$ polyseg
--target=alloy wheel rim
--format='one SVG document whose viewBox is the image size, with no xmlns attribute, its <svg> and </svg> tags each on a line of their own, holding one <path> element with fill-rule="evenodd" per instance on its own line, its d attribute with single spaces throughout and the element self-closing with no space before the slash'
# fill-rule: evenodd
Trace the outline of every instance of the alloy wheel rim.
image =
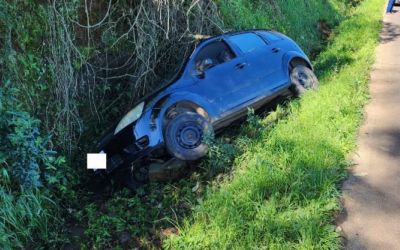
<svg viewBox="0 0 400 250">
<path fill-rule="evenodd" d="M 311 87 L 309 85 L 308 87 L 309 83 L 308 78 L 306 74 L 303 72 L 299 72 L 297 75 L 297 79 L 301 86 L 305 88 Z"/>
<path fill-rule="evenodd" d="M 198 147 L 201 143 L 202 138 L 203 136 L 203 132 L 201 127 L 197 124 L 190 123 L 186 123 L 178 129 L 176 136 L 178 144 L 182 147 L 188 149 L 192 149 Z"/>
</svg>

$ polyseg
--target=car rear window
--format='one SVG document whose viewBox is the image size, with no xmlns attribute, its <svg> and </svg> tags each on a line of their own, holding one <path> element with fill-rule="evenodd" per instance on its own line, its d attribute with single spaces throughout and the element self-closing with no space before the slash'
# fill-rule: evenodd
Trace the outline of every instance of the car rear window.
<svg viewBox="0 0 400 250">
<path fill-rule="evenodd" d="M 253 33 L 247 33 L 243 34 L 235 35 L 231 36 L 229 40 L 239 47 L 239 48 L 242 52 L 247 53 L 262 47 L 266 45 L 266 43 L 257 35 Z"/>
</svg>

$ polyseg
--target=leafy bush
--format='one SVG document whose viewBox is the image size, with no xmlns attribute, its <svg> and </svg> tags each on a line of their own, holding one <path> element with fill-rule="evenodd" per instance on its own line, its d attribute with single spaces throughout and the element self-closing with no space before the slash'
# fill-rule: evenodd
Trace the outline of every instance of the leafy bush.
<svg viewBox="0 0 400 250">
<path fill-rule="evenodd" d="M 63 157 L 57 157 L 55 152 L 49 149 L 50 136 L 42 137 L 39 131 L 40 122 L 22 110 L 17 98 L 17 91 L 8 80 L 0 88 L 0 205 L 0 246 L 6 249 L 29 246 L 31 243 L 50 246 L 60 241 L 57 230 L 52 230 L 58 228 L 60 219 L 56 219 L 58 212 L 57 204 L 46 197 L 52 197 L 58 199 L 57 194 L 68 194 L 72 192 L 67 188 L 68 182 Z M 46 189 L 41 191 L 37 190 L 44 185 Z"/>
<path fill-rule="evenodd" d="M 54 179 L 54 177 L 64 161 L 62 157 L 56 157 L 56 152 L 48 149 L 50 137 L 41 137 L 39 130 L 40 121 L 33 118 L 26 112 L 22 111 L 16 97 L 17 89 L 11 86 L 11 82 L 6 82 L 0 89 L 0 165 L 5 166 L 4 171 L 9 171 L 15 179 L 15 183 L 29 189 L 43 186 L 43 181 L 53 185 L 59 181 Z"/>
</svg>

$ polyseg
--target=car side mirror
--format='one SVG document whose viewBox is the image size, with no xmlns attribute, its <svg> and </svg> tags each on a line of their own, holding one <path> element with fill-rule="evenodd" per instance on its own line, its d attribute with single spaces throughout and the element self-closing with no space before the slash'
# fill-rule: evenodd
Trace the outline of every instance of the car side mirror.
<svg viewBox="0 0 400 250">
<path fill-rule="evenodd" d="M 203 71 L 205 71 L 215 66 L 214 62 L 210 59 L 205 59 L 203 62 Z"/>
<path fill-rule="evenodd" d="M 194 74 L 197 78 L 202 79 L 206 78 L 205 77 L 205 72 L 203 71 L 196 71 Z"/>
</svg>

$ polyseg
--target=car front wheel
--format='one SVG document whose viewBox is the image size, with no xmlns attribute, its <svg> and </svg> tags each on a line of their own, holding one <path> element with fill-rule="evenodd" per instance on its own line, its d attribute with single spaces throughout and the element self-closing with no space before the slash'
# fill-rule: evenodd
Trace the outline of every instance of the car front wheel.
<svg viewBox="0 0 400 250">
<path fill-rule="evenodd" d="M 319 84 L 318 80 L 313 71 L 309 68 L 303 65 L 297 65 L 291 70 L 290 77 L 294 94 L 298 96 L 304 93 L 308 90 L 315 90 L 318 88 Z"/>
<path fill-rule="evenodd" d="M 208 147 L 204 139 L 208 136 L 213 136 L 214 132 L 213 129 L 208 120 L 199 114 L 192 112 L 184 112 L 171 119 L 167 124 L 164 135 L 166 147 L 170 154 L 181 160 L 196 160 L 206 155 Z"/>
</svg>

